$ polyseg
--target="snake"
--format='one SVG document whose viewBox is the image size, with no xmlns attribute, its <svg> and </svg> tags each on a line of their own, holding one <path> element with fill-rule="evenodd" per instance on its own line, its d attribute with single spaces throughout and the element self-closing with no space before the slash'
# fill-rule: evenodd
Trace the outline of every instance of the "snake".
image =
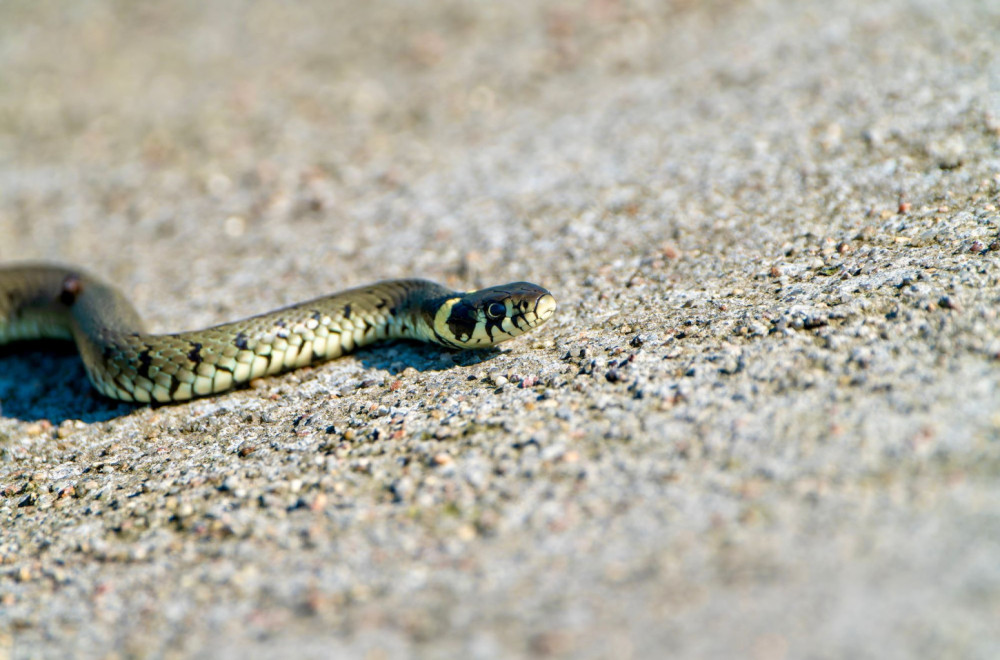
<svg viewBox="0 0 1000 660">
<path fill-rule="evenodd" d="M 39 263 L 0 266 L 0 345 L 19 341 L 54 339 L 75 341 L 90 383 L 103 396 L 128 402 L 145 403 L 177 402 L 224 392 L 256 379 L 325 361 L 379 341 L 401 339 L 429 342 L 451 349 L 484 349 L 514 338 L 540 326 L 553 316 L 557 303 L 549 291 L 529 282 L 518 282 L 462 293 L 424 279 L 395 279 L 353 288 L 240 320 L 199 330 L 169 334 L 149 334 L 134 307 L 118 289 L 72 266 Z"/>
</svg>

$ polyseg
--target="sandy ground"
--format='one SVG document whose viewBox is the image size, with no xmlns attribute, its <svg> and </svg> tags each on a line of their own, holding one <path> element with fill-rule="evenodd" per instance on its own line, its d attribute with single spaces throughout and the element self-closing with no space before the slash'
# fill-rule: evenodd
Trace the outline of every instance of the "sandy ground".
<svg viewBox="0 0 1000 660">
<path fill-rule="evenodd" d="M 0 657 L 391 657 L 994 658 L 1000 656 L 1000 286 L 1000 6 L 990 2 L 623 1 L 358 3 L 2 3 L 0 11 L 0 260 L 45 259 L 80 264 L 119 284 L 158 331 L 190 329 L 382 278 L 423 276 L 465 289 L 525 278 L 552 289 L 561 309 L 544 330 L 488 354 L 456 354 L 426 346 L 395 343 L 213 399 L 158 408 L 115 405 L 92 395 L 74 353 L 31 348 L 0 353 Z"/>
</svg>

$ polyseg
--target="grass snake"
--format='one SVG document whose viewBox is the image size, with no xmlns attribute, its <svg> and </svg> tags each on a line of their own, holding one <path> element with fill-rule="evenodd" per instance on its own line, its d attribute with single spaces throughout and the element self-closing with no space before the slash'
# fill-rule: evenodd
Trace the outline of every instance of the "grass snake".
<svg viewBox="0 0 1000 660">
<path fill-rule="evenodd" d="M 467 293 L 455 292 L 427 280 L 407 279 L 386 281 L 347 290 L 238 321 L 195 331 L 172 334 L 146 334 L 139 314 L 121 292 L 74 267 L 40 264 L 0 267 L 0 343 L 48 338 L 75 340 L 91 384 L 106 397 L 133 402 L 170 402 L 219 393 L 262 376 L 274 374 L 334 358 L 376 341 L 403 338 L 431 342 L 455 349 L 491 347 L 539 326 L 553 315 L 557 306 L 551 293 L 534 284 L 518 282 Z"/>
</svg>

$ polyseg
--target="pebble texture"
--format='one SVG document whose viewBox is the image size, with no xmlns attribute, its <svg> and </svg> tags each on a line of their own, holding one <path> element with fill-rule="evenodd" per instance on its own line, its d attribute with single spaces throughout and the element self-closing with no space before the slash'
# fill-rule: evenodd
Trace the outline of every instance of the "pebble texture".
<svg viewBox="0 0 1000 660">
<path fill-rule="evenodd" d="M 463 289 L 525 279 L 550 288 L 561 308 L 543 330 L 490 353 L 454 353 L 428 346 L 394 343 L 208 400 L 156 408 L 114 404 L 92 394 L 73 351 L 33 347 L 0 353 L 0 657 L 278 657 L 509 657 L 988 658 L 1000 656 L 1000 317 L 1000 6 L 974 1 L 688 1 L 284 3 L 3 3 L 0 15 L 0 260 L 43 259 L 78 263 L 119 284 L 156 331 L 193 329 L 383 278 L 421 276 Z"/>
</svg>

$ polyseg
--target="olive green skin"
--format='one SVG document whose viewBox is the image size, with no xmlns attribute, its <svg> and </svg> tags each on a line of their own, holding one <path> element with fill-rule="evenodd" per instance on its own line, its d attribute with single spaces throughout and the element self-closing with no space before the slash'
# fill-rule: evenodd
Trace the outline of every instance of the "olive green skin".
<svg viewBox="0 0 1000 660">
<path fill-rule="evenodd" d="M 141 318 L 127 299 L 114 288 L 75 268 L 44 263 L 0 267 L 0 344 L 21 340 L 52 338 L 75 340 L 91 383 L 100 393 L 114 399 L 138 402 L 173 402 L 224 392 L 254 379 L 335 358 L 376 341 L 395 339 L 411 339 L 435 343 L 455 349 L 488 348 L 540 326 L 555 313 L 556 303 L 549 291 L 523 281 L 467 293 L 456 292 L 429 281 L 416 279 L 393 280 L 351 289 L 241 320 L 200 330 L 170 334 L 146 334 Z"/>
</svg>

